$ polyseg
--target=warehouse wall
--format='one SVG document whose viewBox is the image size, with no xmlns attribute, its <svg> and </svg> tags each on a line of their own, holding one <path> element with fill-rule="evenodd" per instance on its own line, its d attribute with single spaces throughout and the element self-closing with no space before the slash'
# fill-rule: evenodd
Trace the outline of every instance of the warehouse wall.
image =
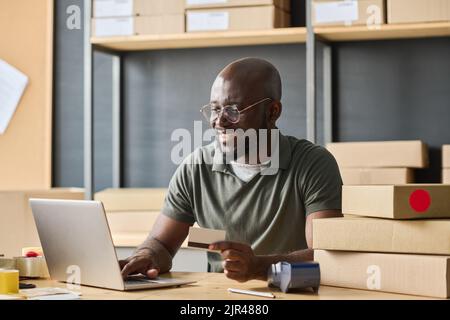
<svg viewBox="0 0 450 320">
<path fill-rule="evenodd" d="M 284 86 L 284 108 L 280 128 L 287 134 L 303 138 L 306 132 L 305 101 L 305 45 L 284 45 L 280 46 L 266 46 L 173 50 L 128 53 L 124 55 L 124 154 L 124 187 L 165 187 L 176 167 L 169 161 L 171 148 L 177 143 L 169 140 L 173 129 L 182 128 L 193 130 L 193 120 L 202 120 L 198 109 L 208 101 L 210 86 L 217 72 L 230 61 L 245 56 L 256 56 L 268 59 L 278 67 L 282 75 Z M 420 181 L 438 182 L 440 178 L 440 146 L 450 141 L 450 59 L 450 38 L 437 39 L 344 43 L 334 45 L 335 79 L 335 137 L 336 141 L 367 140 L 422 139 L 432 147 L 432 169 L 420 171 L 418 176 Z M 82 0 L 60 0 L 56 2 L 55 57 L 55 86 L 53 182 L 55 186 L 83 186 L 83 148 L 82 95 L 83 91 L 82 30 L 70 30 L 66 29 L 67 7 L 74 4 L 82 8 Z M 95 181 L 97 190 L 111 186 L 111 60 L 106 54 L 96 53 L 94 62 L 95 78 Z M 322 141 L 321 131 L 322 105 L 319 99 L 319 142 Z"/>
<path fill-rule="evenodd" d="M 450 143 L 450 38 L 349 43 L 336 44 L 335 51 L 335 104 L 336 108 L 335 129 L 335 140 L 340 141 L 360 141 L 403 139 L 421 139 L 430 146 L 430 169 L 416 171 L 416 178 L 422 182 L 441 182 L 441 145 Z"/>
</svg>

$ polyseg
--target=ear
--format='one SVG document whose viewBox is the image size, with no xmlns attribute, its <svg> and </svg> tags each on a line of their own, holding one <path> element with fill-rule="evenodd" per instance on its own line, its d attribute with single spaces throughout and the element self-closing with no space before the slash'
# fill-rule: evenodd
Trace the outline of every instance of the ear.
<svg viewBox="0 0 450 320">
<path fill-rule="evenodd" d="M 267 120 L 270 127 L 275 127 L 275 124 L 279 117 L 280 117 L 282 110 L 282 105 L 280 101 L 273 101 L 269 108 L 268 109 Z"/>
</svg>

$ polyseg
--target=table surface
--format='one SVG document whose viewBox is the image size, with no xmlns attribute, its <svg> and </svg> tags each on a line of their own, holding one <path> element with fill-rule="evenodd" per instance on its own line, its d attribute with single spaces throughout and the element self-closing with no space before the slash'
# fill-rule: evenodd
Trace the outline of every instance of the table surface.
<svg viewBox="0 0 450 320">
<path fill-rule="evenodd" d="M 244 294 L 228 293 L 227 288 L 233 288 L 251 290 L 263 292 L 271 292 L 276 296 L 275 300 L 390 300 L 432 299 L 425 297 L 378 292 L 325 286 L 321 286 L 318 293 L 308 292 L 284 293 L 277 289 L 267 287 L 267 282 L 256 280 L 240 283 L 226 278 L 225 274 L 219 273 L 193 273 L 175 272 L 168 275 L 170 276 L 188 280 L 195 280 L 195 283 L 180 287 L 164 288 L 124 292 L 84 286 L 80 286 L 81 296 L 82 299 L 96 300 L 109 300 L 113 299 L 128 300 L 269 300 L 273 299 Z M 47 287 L 55 287 L 66 288 L 66 284 L 51 280 L 29 280 L 23 282 L 36 284 L 39 288 Z"/>
</svg>

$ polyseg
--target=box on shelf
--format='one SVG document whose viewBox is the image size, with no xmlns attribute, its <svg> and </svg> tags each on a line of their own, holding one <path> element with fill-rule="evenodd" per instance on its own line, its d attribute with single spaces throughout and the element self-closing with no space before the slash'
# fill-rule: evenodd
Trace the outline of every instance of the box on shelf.
<svg viewBox="0 0 450 320">
<path fill-rule="evenodd" d="M 408 220 L 410 221 L 372 218 L 352 217 L 348 217 L 341 218 L 313 219 L 313 249 L 368 252 L 389 253 L 435 254 L 440 255 L 450 255 L 450 219 Z"/>
<path fill-rule="evenodd" d="M 97 18 L 114 17 L 144 16 L 155 15 L 169 15 L 184 14 L 184 0 L 94 0 L 93 5 L 93 17 Z"/>
<path fill-rule="evenodd" d="M 428 166 L 428 150 L 425 143 L 418 141 L 388 141 L 366 142 L 347 142 L 331 143 L 327 144 L 327 149 L 333 154 L 340 168 L 366 168 L 389 167 L 412 168 L 424 168 Z"/>
<path fill-rule="evenodd" d="M 256 7 L 225 8 L 217 9 L 198 9 L 186 11 L 186 32 L 192 32 L 242 30 L 253 30 L 278 28 L 290 26 L 290 15 L 284 11 L 274 6 L 260 6 Z"/>
<path fill-rule="evenodd" d="M 450 145 L 444 145 L 442 149 L 442 168 L 450 168 Z"/>
<path fill-rule="evenodd" d="M 158 211 L 162 208 L 167 189 L 163 188 L 124 188 L 116 189 L 111 188 L 95 193 L 94 198 L 97 201 L 102 201 L 106 212 L 117 211 Z"/>
<path fill-rule="evenodd" d="M 402 184 L 411 183 L 414 181 L 413 174 L 413 170 L 408 168 L 340 168 L 340 171 L 344 186 L 345 185 L 365 185 L 388 184 Z"/>
<path fill-rule="evenodd" d="M 444 256 L 370 253 L 338 252 L 334 251 L 314 250 L 314 260 L 320 263 L 321 275 L 321 284 L 324 285 L 369 290 L 443 298 L 450 298 L 450 256 Z"/>
<path fill-rule="evenodd" d="M 21 255 L 23 247 L 41 247 L 32 212 L 29 203 L 29 198 L 59 199 L 84 200 L 84 190 L 77 188 L 53 188 L 55 189 L 41 190 L 15 191 L 0 191 L 0 253 L 5 254 L 6 257 L 13 257 Z"/>
<path fill-rule="evenodd" d="M 407 185 L 381 185 L 361 186 L 363 185 L 343 186 L 342 193 L 342 211 L 347 214 L 362 216 L 397 219 L 416 219 L 439 218 L 450 218 L 450 186 L 439 184 L 409 184 Z"/>
<path fill-rule="evenodd" d="M 212 8 L 221 7 L 219 8 L 231 7 L 254 6 L 269 5 L 273 5 L 282 9 L 286 11 L 290 11 L 290 0 L 185 0 L 185 5 L 186 9 Z"/>
<path fill-rule="evenodd" d="M 385 5 L 385 0 L 360 0 L 354 1 L 332 0 L 313 0 L 312 5 L 312 26 L 332 26 L 355 25 L 367 25 L 382 24 L 386 22 Z"/>
<path fill-rule="evenodd" d="M 446 184 L 450 184 L 450 168 L 444 168 L 442 171 L 442 183 Z"/>
<path fill-rule="evenodd" d="M 450 21 L 450 1 L 446 0 L 387 0 L 388 18 L 388 23 L 392 24 L 399 23 L 416 23 L 437 22 Z"/>
<path fill-rule="evenodd" d="M 142 16 L 134 17 L 100 18 L 96 18 L 92 19 L 92 35 L 96 37 L 130 36 L 135 35 L 169 34 L 175 34 L 184 33 L 184 14 L 179 14 L 177 15 Z"/>
</svg>

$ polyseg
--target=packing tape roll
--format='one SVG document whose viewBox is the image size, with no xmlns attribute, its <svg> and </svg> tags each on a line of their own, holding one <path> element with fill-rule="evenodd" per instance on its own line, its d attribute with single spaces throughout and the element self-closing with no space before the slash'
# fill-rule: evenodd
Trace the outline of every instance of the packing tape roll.
<svg viewBox="0 0 450 320">
<path fill-rule="evenodd" d="M 32 258 L 24 257 L 15 258 L 16 263 L 16 267 L 19 271 L 21 277 L 36 278 L 49 278 L 49 275 L 45 259 L 44 257 L 30 257 Z"/>
<path fill-rule="evenodd" d="M 17 294 L 19 291 L 19 271 L 17 270 L 12 270 L 0 269 L 0 294 Z"/>
<path fill-rule="evenodd" d="M 16 269 L 16 263 L 14 259 L 4 258 L 0 258 L 0 269 Z"/>
</svg>

